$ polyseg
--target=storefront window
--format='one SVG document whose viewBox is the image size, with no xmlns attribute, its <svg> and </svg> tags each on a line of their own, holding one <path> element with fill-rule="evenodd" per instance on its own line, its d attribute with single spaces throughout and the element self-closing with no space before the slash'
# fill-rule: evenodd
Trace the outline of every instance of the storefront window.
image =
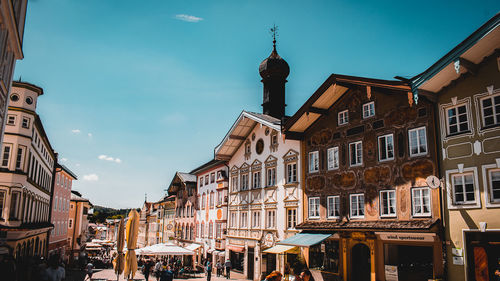
<svg viewBox="0 0 500 281">
<path fill-rule="evenodd" d="M 323 242 L 310 247 L 309 256 L 310 264 L 310 268 L 313 269 L 325 271 L 333 273 L 339 273 L 339 241 L 330 239 L 328 239 Z"/>
</svg>

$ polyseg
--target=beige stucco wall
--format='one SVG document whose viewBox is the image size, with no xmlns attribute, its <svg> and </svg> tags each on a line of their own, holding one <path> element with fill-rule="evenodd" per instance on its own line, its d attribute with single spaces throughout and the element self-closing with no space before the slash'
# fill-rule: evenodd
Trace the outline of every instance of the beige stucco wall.
<svg viewBox="0 0 500 281">
<path fill-rule="evenodd" d="M 500 230 L 500 204 L 491 204 L 487 198 L 488 187 L 487 173 L 490 168 L 498 168 L 495 160 L 500 158 L 500 146 L 498 142 L 500 138 L 500 127 L 484 130 L 482 128 L 481 110 L 478 98 L 488 95 L 487 87 L 493 86 L 493 95 L 500 93 L 500 74 L 496 59 L 492 57 L 485 61 L 480 67 L 476 75 L 466 74 L 452 85 L 440 92 L 438 106 L 440 116 L 441 154 L 441 175 L 445 180 L 444 196 L 445 222 L 447 247 L 448 276 L 449 280 L 465 280 L 465 265 L 453 265 L 452 248 L 465 248 L 464 231 L 473 230 L 478 231 L 481 222 L 487 222 L 487 230 Z M 457 206 L 452 203 L 452 191 L 451 176 L 455 173 L 459 173 L 463 164 L 463 172 L 474 172 L 474 182 L 479 200 L 475 206 Z M 456 104 L 465 103 L 469 106 L 469 125 L 472 132 L 453 137 L 446 136 L 445 110 L 447 105 L 454 104 L 456 99 Z M 467 253 L 464 253 L 464 260 L 466 263 Z"/>
</svg>

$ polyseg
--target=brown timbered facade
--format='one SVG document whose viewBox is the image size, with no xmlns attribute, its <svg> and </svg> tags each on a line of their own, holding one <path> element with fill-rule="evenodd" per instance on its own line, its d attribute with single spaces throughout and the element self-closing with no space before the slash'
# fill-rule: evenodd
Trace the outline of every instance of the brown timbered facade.
<svg viewBox="0 0 500 281">
<path fill-rule="evenodd" d="M 286 138 L 302 140 L 304 162 L 302 166 L 305 183 L 304 208 L 304 222 L 296 226 L 303 231 L 295 237 L 285 240 L 281 244 L 300 247 L 308 267 L 312 269 L 315 280 L 387 280 L 396 270 L 400 280 L 424 280 L 441 277 L 443 273 L 442 254 L 440 195 L 440 188 L 430 188 L 426 182 L 427 176 L 438 175 L 436 144 L 436 120 L 433 103 L 423 97 L 416 103 L 408 85 L 403 82 L 364 78 L 333 74 L 323 84 L 284 126 Z"/>
</svg>

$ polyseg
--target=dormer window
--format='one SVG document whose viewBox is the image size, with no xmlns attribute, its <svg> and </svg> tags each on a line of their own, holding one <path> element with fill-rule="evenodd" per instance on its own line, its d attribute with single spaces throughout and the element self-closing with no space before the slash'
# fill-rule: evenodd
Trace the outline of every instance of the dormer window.
<svg viewBox="0 0 500 281">
<path fill-rule="evenodd" d="M 348 110 L 345 110 L 338 113 L 338 125 L 344 125 L 348 123 L 349 121 L 348 114 Z"/>
<path fill-rule="evenodd" d="M 28 105 L 34 104 L 33 103 L 33 98 L 31 97 L 27 97 L 26 100 L 25 100 Z"/>
</svg>

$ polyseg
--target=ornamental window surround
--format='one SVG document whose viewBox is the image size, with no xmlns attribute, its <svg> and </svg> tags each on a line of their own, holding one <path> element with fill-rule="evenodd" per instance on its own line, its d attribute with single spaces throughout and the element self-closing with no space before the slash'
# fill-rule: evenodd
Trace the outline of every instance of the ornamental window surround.
<svg viewBox="0 0 500 281">
<path fill-rule="evenodd" d="M 493 169 L 488 171 L 489 194 L 489 201 L 492 203 L 500 203 L 500 169 Z"/>
<path fill-rule="evenodd" d="M 244 191 L 249 189 L 249 168 L 248 164 L 245 163 L 241 166 L 240 171 L 240 191 Z"/>
<path fill-rule="evenodd" d="M 277 162 L 277 158 L 271 155 L 269 156 L 268 156 L 264 163 L 264 166 L 266 170 L 265 182 L 265 186 L 268 187 L 272 186 L 276 186 L 276 180 Z"/>
<path fill-rule="evenodd" d="M 468 173 L 455 174 L 451 175 L 453 192 L 453 203 L 458 205 L 459 204 L 476 204 L 478 199 L 475 195 L 474 178 L 474 174 L 470 172 Z"/>
<path fill-rule="evenodd" d="M 450 137 L 450 135 L 455 135 L 470 131 L 468 112 L 469 112 L 467 103 L 462 103 L 464 104 L 455 105 L 445 108 L 447 133 Z"/>
<path fill-rule="evenodd" d="M 482 117 L 482 124 L 485 128 L 493 126 L 500 124 L 500 94 L 496 94 L 481 99 L 480 101 Z"/>
<path fill-rule="evenodd" d="M 285 169 L 285 180 L 286 184 L 293 184 L 298 182 L 298 172 L 297 168 L 298 164 L 298 157 L 299 153 L 294 150 L 291 149 L 283 156 Z"/>
<path fill-rule="evenodd" d="M 261 188 L 262 184 L 261 185 L 262 180 L 261 173 L 262 168 L 262 164 L 260 161 L 256 160 L 252 163 L 252 169 L 251 167 L 252 173 L 252 189 L 256 189 Z"/>
<path fill-rule="evenodd" d="M 266 210 L 266 228 L 269 229 L 274 229 L 276 226 L 276 210 L 274 209 L 269 209 L 271 210 Z"/>
<path fill-rule="evenodd" d="M 295 229 L 295 227 L 297 224 L 297 209 L 295 208 L 291 208 L 287 209 L 287 229 Z"/>
<path fill-rule="evenodd" d="M 278 149 L 279 144 L 278 137 L 278 132 L 276 130 L 272 130 L 270 134 L 270 151 L 272 152 L 276 152 Z"/>
<path fill-rule="evenodd" d="M 238 184 L 239 170 L 235 165 L 231 170 L 230 174 L 231 176 L 231 183 L 230 181 L 231 187 L 231 192 L 237 192 L 239 188 Z"/>
</svg>

